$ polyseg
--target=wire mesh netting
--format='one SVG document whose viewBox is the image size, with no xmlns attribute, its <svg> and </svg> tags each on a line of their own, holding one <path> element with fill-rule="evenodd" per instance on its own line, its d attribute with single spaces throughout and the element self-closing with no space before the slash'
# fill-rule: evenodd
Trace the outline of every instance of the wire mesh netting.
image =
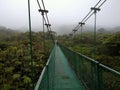
<svg viewBox="0 0 120 90">
<path fill-rule="evenodd" d="M 60 46 L 56 46 L 56 44 L 52 52 L 49 60 L 45 67 L 44 66 L 43 72 L 42 72 L 40 77 L 36 85 L 35 90 L 85 90 L 85 89 L 82 83 L 80 82 L 75 73 L 71 68 L 69 64 L 66 59 L 66 58 L 63 53 L 59 47 Z"/>
<path fill-rule="evenodd" d="M 120 90 L 120 72 L 118 72 L 102 64 L 101 64 L 98 62 L 88 57 L 86 57 L 86 56 L 79 53 L 73 51 L 61 45 L 60 46 L 61 48 L 68 60 L 68 61 L 75 72 L 78 78 L 83 82 L 87 89 L 88 88 L 90 90 Z"/>
<path fill-rule="evenodd" d="M 54 68 L 55 64 L 54 66 L 55 60 L 55 55 L 56 47 L 55 45 L 52 51 L 48 61 L 42 72 L 36 85 L 35 90 L 53 90 L 53 81 L 54 79 L 53 80 L 54 72 L 55 66 Z"/>
</svg>

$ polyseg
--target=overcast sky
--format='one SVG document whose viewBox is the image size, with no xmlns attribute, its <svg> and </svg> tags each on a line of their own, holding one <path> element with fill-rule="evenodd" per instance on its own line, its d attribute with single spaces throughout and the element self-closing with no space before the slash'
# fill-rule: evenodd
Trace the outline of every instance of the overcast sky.
<svg viewBox="0 0 120 90">
<path fill-rule="evenodd" d="M 99 0 L 44 0 L 46 8 L 46 9 L 50 10 L 49 11 L 48 15 L 53 29 L 57 29 L 58 26 L 65 25 L 73 25 L 73 29 L 77 24 L 77 23 L 81 21 L 86 14 L 90 11 L 90 8 L 94 6 Z M 0 24 L 1 26 L 5 26 L 9 28 L 16 29 L 23 28 L 27 28 L 28 26 L 28 16 L 27 1 L 29 0 L 0 0 Z M 107 0 L 107 2 L 101 7 L 101 11 L 97 13 L 97 25 L 102 26 L 113 27 L 120 26 L 120 0 Z M 42 20 L 41 14 L 38 12 L 38 8 L 39 9 L 37 4 L 37 0 L 30 0 L 31 2 L 31 8 L 32 24 L 32 28 L 41 28 L 42 22 L 41 24 Z M 88 20 L 86 24 L 91 25 L 93 25 L 93 17 L 89 20 Z"/>
</svg>

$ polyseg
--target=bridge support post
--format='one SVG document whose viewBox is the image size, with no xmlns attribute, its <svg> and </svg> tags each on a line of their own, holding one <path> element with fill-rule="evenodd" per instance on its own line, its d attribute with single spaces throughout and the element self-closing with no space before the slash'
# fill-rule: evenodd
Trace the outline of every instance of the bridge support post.
<svg viewBox="0 0 120 90">
<path fill-rule="evenodd" d="M 97 84 L 98 82 L 97 86 L 98 88 L 96 89 L 100 90 L 103 90 L 103 77 L 102 79 L 103 75 L 102 77 L 102 72 L 101 68 L 99 64 L 99 61 L 97 64 L 97 80 L 98 80 Z"/>
<path fill-rule="evenodd" d="M 95 8 L 93 7 L 90 9 L 94 11 L 95 18 L 94 19 L 94 59 L 96 59 L 96 52 L 97 51 L 96 44 L 96 17 L 97 11 L 101 11 L 100 10 L 99 8 Z"/>
<path fill-rule="evenodd" d="M 47 81 L 48 85 L 47 86 L 47 90 L 49 90 L 49 69 L 48 65 L 46 65 L 47 73 Z"/>
<path fill-rule="evenodd" d="M 46 54 L 45 51 L 46 53 L 45 46 L 46 48 L 45 41 L 45 32 L 44 27 L 45 23 L 44 19 L 45 21 L 44 13 L 48 13 L 48 10 L 39 9 L 38 11 L 41 12 L 42 17 L 43 21 L 42 19 L 43 23 L 42 21 L 43 25 L 43 41 L 44 53 L 44 57 L 45 55 Z M 44 59 L 44 66 L 46 62 L 45 59 L 45 57 Z"/>
<path fill-rule="evenodd" d="M 30 5 L 30 0 L 28 0 L 28 10 L 29 24 L 29 32 L 30 46 L 30 61 L 31 65 L 30 63 L 32 75 L 32 89 L 34 90 L 34 83 L 35 85 L 34 80 L 34 70 L 33 59 L 32 46 L 32 37 L 31 24 L 31 14 L 30 10 L 31 12 Z"/>
<path fill-rule="evenodd" d="M 91 85 L 91 89 L 94 90 L 95 90 L 95 65 L 92 61 L 91 64 L 91 80 L 92 78 L 91 82 L 92 80 Z"/>
<path fill-rule="evenodd" d="M 97 62 L 91 62 L 91 70 L 92 82 L 91 87 L 92 85 L 92 90 L 103 90 L 103 86 L 102 73 L 99 63 L 100 62 L 95 61 Z"/>
<path fill-rule="evenodd" d="M 82 53 L 82 37 L 83 25 L 85 25 L 85 23 L 81 22 L 79 22 L 79 23 L 81 27 L 81 35 L 80 36 L 81 40 L 80 38 L 81 44 L 81 55 Z"/>
</svg>

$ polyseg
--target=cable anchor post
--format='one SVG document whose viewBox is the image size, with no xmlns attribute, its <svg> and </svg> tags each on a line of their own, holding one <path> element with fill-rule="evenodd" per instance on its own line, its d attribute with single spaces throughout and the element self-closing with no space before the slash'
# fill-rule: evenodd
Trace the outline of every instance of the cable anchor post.
<svg viewBox="0 0 120 90">
<path fill-rule="evenodd" d="M 51 26 L 51 24 L 45 24 L 47 28 Z"/>
<path fill-rule="evenodd" d="M 74 33 L 78 30 L 77 29 L 73 29 L 73 33 L 76 34 Z"/>
<path fill-rule="evenodd" d="M 86 24 L 82 22 L 79 22 L 79 23 L 81 27 Z"/>
<path fill-rule="evenodd" d="M 48 13 L 48 10 L 39 9 L 38 11 L 41 12 L 41 15 L 44 15 L 44 13 Z"/>
<path fill-rule="evenodd" d="M 100 11 L 100 8 L 91 7 L 91 11 L 92 10 L 95 12 L 93 13 L 97 13 L 97 11 Z"/>
</svg>

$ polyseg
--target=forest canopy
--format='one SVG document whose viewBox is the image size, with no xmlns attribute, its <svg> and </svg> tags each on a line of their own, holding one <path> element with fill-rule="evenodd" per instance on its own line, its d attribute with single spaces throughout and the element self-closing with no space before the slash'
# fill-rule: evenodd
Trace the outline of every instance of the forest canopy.
<svg viewBox="0 0 120 90">
<path fill-rule="evenodd" d="M 30 59 L 29 36 L 29 32 L 20 32 L 5 28 L 5 27 L 0 28 L 0 73 L 0 89 L 3 90 L 31 90 L 32 84 L 32 76 Z M 32 47 L 33 57 L 34 73 L 35 77 L 34 78 L 34 82 L 36 83 L 46 62 L 48 58 L 50 53 L 53 46 L 53 42 L 50 38 L 48 34 L 50 33 L 46 32 L 45 35 L 45 49 L 44 51 L 43 44 L 43 32 L 32 32 L 32 41 L 33 49 Z M 46 45 L 50 44 L 49 45 L 49 46 Z"/>
<path fill-rule="evenodd" d="M 0 86 L 1 90 L 31 90 L 32 85 L 31 72 L 30 65 L 31 65 L 30 61 L 30 57 L 29 52 L 30 54 L 29 41 L 29 32 L 20 32 L 5 28 L 6 27 L 0 27 L 0 73 Z M 97 41 L 96 43 L 97 47 L 96 60 L 103 64 L 108 66 L 118 71 L 120 71 L 120 31 L 116 32 L 106 31 L 106 30 L 102 28 L 97 31 Z M 44 35 L 43 37 L 43 32 L 32 32 L 32 41 L 33 49 L 32 47 L 33 53 L 33 60 L 35 76 L 35 82 L 37 82 L 38 78 L 39 77 L 44 66 L 48 58 L 53 46 L 53 42 L 50 38 L 48 34 L 50 33 L 46 32 L 45 33 L 45 51 L 44 48 L 43 41 Z M 83 54 L 89 57 L 94 58 L 93 50 L 94 50 L 93 32 L 91 31 L 86 31 L 88 32 L 83 32 L 82 40 L 80 34 L 80 33 L 73 35 L 75 36 L 68 35 L 70 34 L 59 35 L 57 38 L 59 43 L 75 51 Z M 82 49 L 82 53 L 81 51 Z"/>
</svg>

